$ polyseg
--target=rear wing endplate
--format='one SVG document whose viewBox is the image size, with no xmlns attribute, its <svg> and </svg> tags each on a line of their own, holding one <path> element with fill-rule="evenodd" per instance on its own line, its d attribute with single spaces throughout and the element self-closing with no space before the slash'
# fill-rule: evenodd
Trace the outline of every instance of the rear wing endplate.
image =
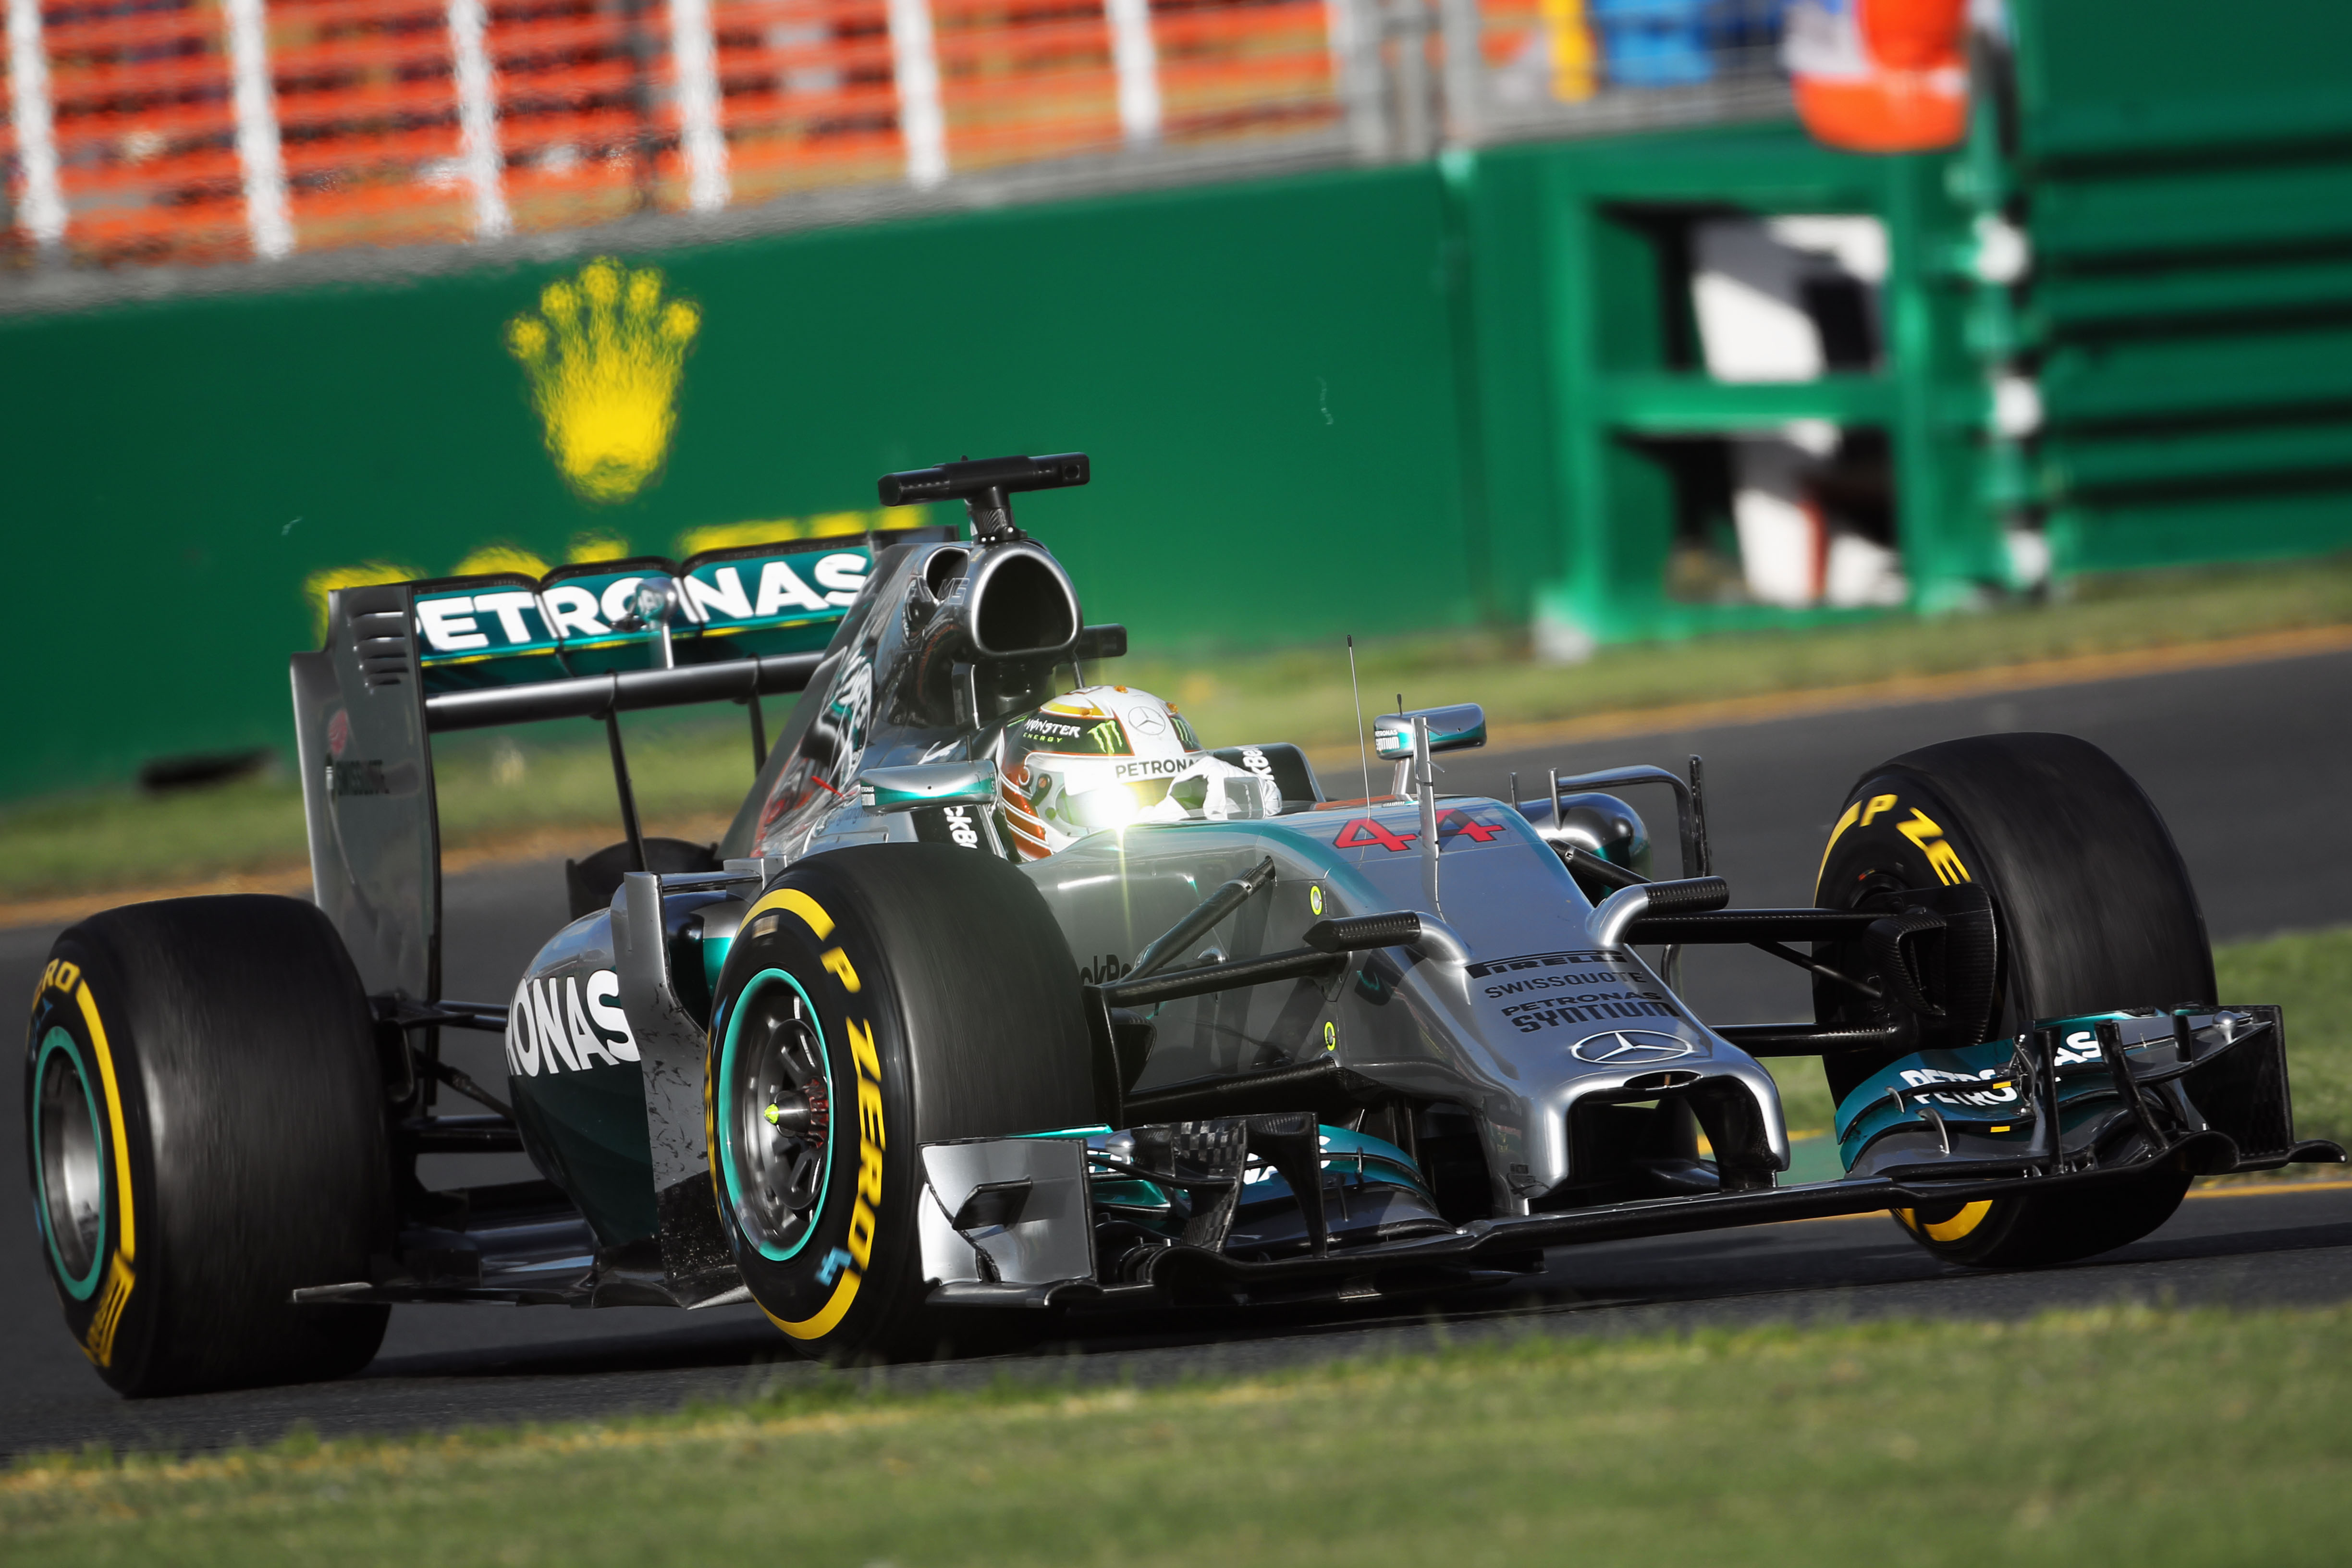
<svg viewBox="0 0 2352 1568">
<path fill-rule="evenodd" d="M 341 933 L 370 994 L 430 1002 L 440 999 L 440 856 L 431 734 L 567 717 L 604 721 L 611 742 L 625 836 L 646 863 L 616 718 L 622 712 L 729 700 L 749 707 L 755 752 L 767 751 L 760 698 L 804 690 L 836 628 L 864 587 L 878 549 L 901 542 L 952 541 L 955 529 L 931 526 L 866 535 L 756 544 L 703 553 L 678 564 L 651 557 L 565 566 L 540 579 L 506 574 L 342 588 L 330 595 L 324 647 L 291 658 L 291 681 L 315 900 Z"/>
</svg>

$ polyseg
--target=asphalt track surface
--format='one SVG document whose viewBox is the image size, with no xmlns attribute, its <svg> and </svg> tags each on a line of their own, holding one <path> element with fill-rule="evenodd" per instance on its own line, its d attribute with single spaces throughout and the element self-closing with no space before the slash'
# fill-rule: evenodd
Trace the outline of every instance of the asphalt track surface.
<svg viewBox="0 0 2352 1568">
<path fill-rule="evenodd" d="M 2200 1193 L 2164 1228 L 2135 1246 L 2064 1269 L 1981 1275 L 1937 1265 L 1881 1215 L 1554 1250 L 1543 1274 L 1470 1296 L 1363 1308 L 973 1329 L 961 1355 L 869 1374 L 914 1384 L 977 1383 L 1002 1376 L 1149 1381 L 1255 1371 L 1495 1333 L 1626 1333 L 1668 1326 L 1922 1315 L 1997 1319 L 2122 1300 L 2242 1304 L 2334 1302 L 2352 1299 L 2352 1184 Z M 1706 755 L 1716 867 L 1748 905 L 1801 904 L 1843 792 L 1873 763 L 1931 741 L 1996 731 L 2063 730 L 2102 744 L 2140 779 L 2170 824 L 2195 877 L 2217 942 L 2352 921 L 2352 817 L 2339 805 L 2352 786 L 2352 654 L 1629 738 L 1552 752 L 1448 758 L 1447 789 L 1503 794 L 1515 769 L 1524 794 L 1539 795 L 1544 773 Z M 275 1437 L 298 1420 L 326 1433 L 400 1431 L 661 1409 L 827 1373 L 795 1362 L 753 1310 L 396 1308 L 382 1354 L 365 1373 L 342 1384 L 131 1403 L 105 1390 L 60 1325 L 28 1212 L 0 1228 L 0 1454 L 84 1445 L 198 1447 Z M 449 993 L 501 999 L 562 911 L 561 866 L 543 865 L 454 879 L 447 890 Z M 1800 973 L 1759 955 L 1715 952 L 1694 959 L 1686 989 L 1704 1016 L 1740 1022 L 1802 1015 L 1807 998 Z M 0 931 L 0 993 L 29 995 L 52 931 Z M 0 1162 L 24 1171 L 20 1074 L 10 1072 L 0 1114 Z M 1641 805 L 1662 835 L 1659 872 L 1672 874 L 1672 810 L 1660 792 Z M 484 1164 L 439 1171 L 436 1184 L 505 1177 Z M 1416 703 L 1475 700 L 1469 689 L 1411 693 Z M 1351 776 L 1328 780 L 1335 795 L 1361 788 Z"/>
</svg>

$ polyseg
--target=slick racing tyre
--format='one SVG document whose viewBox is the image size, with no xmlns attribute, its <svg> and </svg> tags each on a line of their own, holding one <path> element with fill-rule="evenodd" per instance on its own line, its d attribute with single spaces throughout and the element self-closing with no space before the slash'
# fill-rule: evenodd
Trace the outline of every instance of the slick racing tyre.
<svg viewBox="0 0 2352 1568">
<path fill-rule="evenodd" d="M 2019 733 L 1975 737 L 1924 747 L 1873 769 L 1850 793 L 1822 863 L 1815 902 L 1823 908 L 1901 910 L 1900 890 L 1975 882 L 1991 897 L 2000 955 L 1997 1000 L 1984 1038 L 2012 1037 L 2045 1018 L 2131 1005 L 2211 1004 L 2216 989 L 2204 922 L 2184 864 L 2161 817 L 2133 778 L 2095 745 L 2064 734 Z M 2179 1207 L 2190 1176 L 2168 1167 L 2082 1193 L 2005 1198 L 1938 1211 L 1897 1211 L 1896 1217 L 1929 1252 L 1954 1263 L 1990 1268 L 2033 1266 L 2081 1258 L 2130 1243 L 2158 1226 Z M 1832 1096 L 1839 1100 L 1893 1058 L 1827 1058 Z M 1817 1007 L 1823 1021 L 1871 1022 L 1850 990 L 1817 980 Z M 1827 952 L 1829 964 L 1849 973 L 1875 974 L 1858 941 Z"/>
<path fill-rule="evenodd" d="M 383 1306 L 292 1306 L 293 1289 L 368 1278 L 371 1255 L 391 1251 L 393 1216 L 382 1086 L 370 1006 L 338 933 L 315 908 L 289 898 L 235 896 L 159 901 L 106 911 L 68 929 L 55 942 L 33 1005 L 26 1076 L 26 1142 L 44 1261 L 71 1331 L 103 1379 L 131 1396 L 334 1378 L 359 1369 L 376 1353 L 390 1311 Z"/>
<path fill-rule="evenodd" d="M 894 844 L 845 847 L 793 865 L 751 906 L 718 980 L 707 1063 L 713 1179 L 722 1226 L 751 1294 L 802 1353 L 837 1361 L 916 1353 L 924 1348 L 923 1279 L 917 1221 L 922 1142 L 1087 1125 L 1096 1120 L 1090 1047 L 1073 959 L 1042 895 L 1012 864 L 950 845 Z"/>
</svg>

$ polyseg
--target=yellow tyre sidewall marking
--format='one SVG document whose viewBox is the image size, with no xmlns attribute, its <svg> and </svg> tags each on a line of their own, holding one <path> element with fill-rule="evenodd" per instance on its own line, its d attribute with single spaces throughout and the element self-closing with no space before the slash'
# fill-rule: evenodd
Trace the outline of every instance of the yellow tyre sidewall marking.
<svg viewBox="0 0 2352 1568">
<path fill-rule="evenodd" d="M 1923 854 L 1942 885 L 1948 886 L 1973 880 L 1969 870 L 1950 843 L 1943 828 L 1915 806 L 1909 821 L 1898 824 L 1897 832 Z"/>
<path fill-rule="evenodd" d="M 121 1098 L 106 1032 L 86 978 L 78 983 L 75 996 L 93 1045 L 105 1092 L 118 1185 L 121 1196 L 119 1253 L 125 1263 L 135 1258 L 135 1223 L 131 1201 L 131 1186 L 128 1143 Z"/>
<path fill-rule="evenodd" d="M 129 1297 L 135 1283 L 135 1274 L 119 1250 L 110 1260 L 104 1287 L 82 1347 L 86 1357 L 100 1367 L 110 1367 L 113 1344 Z"/>
<path fill-rule="evenodd" d="M 1965 1205 L 1950 1218 L 1942 1222 L 1922 1225 L 1915 1210 L 1906 1208 L 1893 1211 L 1898 1221 L 1916 1235 L 1936 1242 L 1949 1243 L 1964 1239 L 1980 1226 L 1989 1215 L 1992 1205 L 1992 1200 L 1980 1200 Z"/>
<path fill-rule="evenodd" d="M 788 1335 L 803 1341 L 820 1339 L 836 1328 L 852 1306 L 858 1291 L 862 1277 L 856 1269 L 845 1268 L 834 1294 L 823 1309 L 810 1318 L 797 1321 L 788 1321 L 761 1308 L 773 1324 Z"/>
<path fill-rule="evenodd" d="M 1941 882 L 1948 885 L 1973 879 L 1938 826 L 1914 807 L 1911 822 L 1897 824 L 1897 832 L 1924 854 Z M 1967 1205 L 1948 1221 L 1921 1226 L 1913 1209 L 1892 1210 L 1899 1223 L 1916 1234 L 1939 1242 L 1958 1241 L 1971 1234 L 1982 1222 L 1991 1205 L 1989 1199 Z M 1815 902 L 1819 905 L 1828 860 L 1841 837 L 1858 823 L 1864 826 L 1896 808 L 1900 801 L 1895 795 L 1882 795 L 1850 804 L 1833 827 L 1817 871 Z"/>
<path fill-rule="evenodd" d="M 872 1139 L 876 1158 L 862 1160 L 858 1205 L 867 1209 L 869 1239 L 873 1219 L 872 1202 L 878 1202 L 879 1152 L 882 1141 L 877 1115 L 867 1116 L 864 1103 L 870 1098 L 878 1108 L 878 1061 L 871 1049 L 871 1020 L 848 1020 L 847 1030 L 859 1081 L 861 1155 L 865 1140 Z M 863 1267 L 855 1264 L 844 1267 L 837 1285 L 824 1307 L 811 1317 L 795 1321 L 783 1320 L 762 1306 L 763 1314 L 782 1332 L 800 1341 L 819 1340 L 837 1328 L 855 1302 L 862 1281 Z M 820 942 L 832 937 L 837 923 L 815 900 L 795 888 L 772 890 L 757 900 L 744 918 L 744 925 L 772 909 L 789 911 L 802 920 Z M 862 986 L 845 954 L 836 946 L 823 956 L 824 966 L 846 994 L 857 994 Z M 877 1173 L 876 1191 L 867 1194 L 864 1178 L 869 1169 Z M 862 1051 L 856 1048 L 861 1031 L 867 1047 Z M 870 1238 L 866 1254 L 870 1260 Z"/>
<path fill-rule="evenodd" d="M 121 1089 L 106 1029 L 86 975 L 63 961 L 52 961 L 43 978 L 44 988 L 69 995 L 79 1009 L 98 1068 L 105 1102 L 116 1185 L 117 1242 L 80 1347 L 88 1359 L 100 1367 L 110 1366 L 114 1340 L 135 1282 L 135 1215 L 126 1122 Z"/>
<path fill-rule="evenodd" d="M 797 889 L 784 888 L 769 892 L 757 900 L 744 917 L 742 923 L 747 926 L 762 913 L 779 910 L 789 911 L 803 920 L 820 941 L 829 938 L 835 928 L 835 921 L 813 898 Z"/>
<path fill-rule="evenodd" d="M 1940 882 L 1947 887 L 1973 879 L 1942 826 L 1914 806 L 1908 821 L 1896 822 L 1896 832 L 1922 854 Z M 1833 827 L 1816 873 L 1816 904 L 1820 901 L 1828 860 L 1844 833 L 1857 825 L 1867 827 L 1878 817 L 1898 809 L 1899 797 L 1886 793 L 1850 804 Z"/>
<path fill-rule="evenodd" d="M 1824 850 L 1816 876 L 1816 904 L 1820 901 L 1822 879 L 1825 875 L 1827 861 L 1843 835 L 1856 824 L 1862 809 L 1862 803 L 1858 801 L 1848 806 L 1836 822 Z"/>
</svg>

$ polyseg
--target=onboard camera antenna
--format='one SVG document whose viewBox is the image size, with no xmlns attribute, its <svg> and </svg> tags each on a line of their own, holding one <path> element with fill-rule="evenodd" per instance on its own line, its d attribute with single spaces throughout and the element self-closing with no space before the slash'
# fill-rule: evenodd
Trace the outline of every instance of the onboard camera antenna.
<svg viewBox="0 0 2352 1568">
<path fill-rule="evenodd" d="M 1369 756 L 1361 710 L 1360 691 L 1351 633 L 1346 638 L 1356 722 L 1359 732 L 1360 757 L 1363 772 L 1364 798 L 1368 810 L 1371 800 L 1369 781 Z"/>
</svg>

